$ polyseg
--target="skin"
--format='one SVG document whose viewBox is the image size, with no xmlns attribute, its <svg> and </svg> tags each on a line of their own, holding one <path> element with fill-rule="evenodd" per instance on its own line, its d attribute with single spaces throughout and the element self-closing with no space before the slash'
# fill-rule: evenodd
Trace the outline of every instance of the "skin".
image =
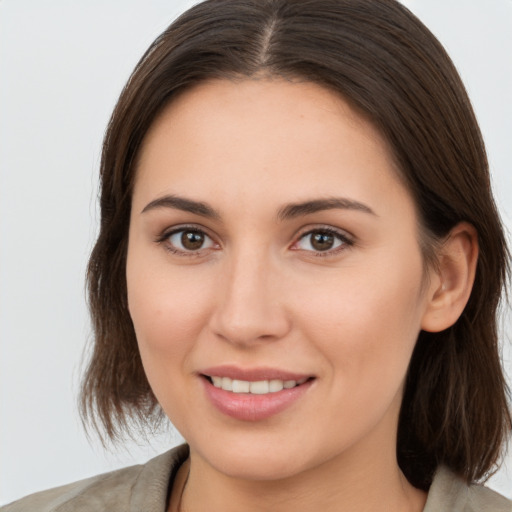
<svg viewBox="0 0 512 512">
<path fill-rule="evenodd" d="M 390 151 L 376 129 L 337 95 L 314 84 L 265 79 L 237 81 L 220 80 L 204 83 L 181 95 L 165 109 L 148 132 L 140 156 L 134 188 L 127 263 L 128 301 L 147 378 L 167 415 L 190 445 L 192 455 L 180 474 L 170 505 L 175 508 L 185 481 L 181 510 L 240 511 L 334 510 L 338 511 L 423 510 L 426 496 L 405 480 L 396 462 L 396 434 L 404 377 L 420 329 L 438 330 L 455 321 L 469 293 L 477 251 L 470 227 L 460 226 L 452 238 L 453 254 L 440 259 L 440 270 L 426 273 L 419 245 L 418 222 L 413 199 L 398 178 Z M 267 366 L 315 377 L 304 396 L 283 411 L 261 421 L 241 421 L 219 412 L 205 395 L 201 369 L 223 364 L 246 368 Z M 285 218 L 278 216 L 286 205 L 336 197 L 356 201 L 367 209 L 332 208 Z M 170 195 L 208 204 L 218 215 L 213 217 L 151 202 Z M 166 236 L 179 228 L 205 232 L 204 243 L 197 251 L 181 245 L 181 233 Z M 316 251 L 309 233 L 324 234 L 326 227 L 336 231 L 333 250 Z"/>
</svg>

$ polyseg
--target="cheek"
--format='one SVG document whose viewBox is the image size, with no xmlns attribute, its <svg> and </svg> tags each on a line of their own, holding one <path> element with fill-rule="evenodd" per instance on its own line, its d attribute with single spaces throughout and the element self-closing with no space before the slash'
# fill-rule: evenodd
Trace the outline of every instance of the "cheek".
<svg viewBox="0 0 512 512">
<path fill-rule="evenodd" d="M 183 363 L 183 359 L 191 348 L 192 341 L 197 339 L 208 315 L 208 309 L 211 302 L 209 295 L 210 288 L 205 280 L 207 276 L 197 276 L 198 267 L 195 278 L 188 269 L 173 267 L 142 253 L 135 248 L 128 254 L 127 273 L 128 305 L 144 365 L 148 373 L 153 369 L 152 360 L 156 366 L 165 360 L 174 365 Z"/>
<path fill-rule="evenodd" d="M 204 327 L 209 305 L 209 287 L 204 285 L 198 288 L 199 282 L 191 278 L 191 275 L 182 269 L 173 269 L 168 265 L 161 265 L 138 256 L 134 251 L 128 259 L 127 268 L 128 303 L 146 376 L 156 398 L 177 429 L 183 431 L 182 419 L 187 417 L 187 404 L 192 402 L 194 386 L 185 385 L 193 376 L 191 369 L 191 355 Z"/>
<path fill-rule="evenodd" d="M 343 380 L 335 389 L 348 389 L 363 396 L 366 387 L 374 389 L 380 383 L 382 392 L 393 392 L 393 388 L 399 387 L 405 375 L 420 328 L 423 306 L 421 294 L 422 258 L 418 255 L 404 265 L 393 264 L 393 258 L 366 267 L 364 271 L 348 269 L 340 270 L 339 276 L 315 287 L 316 292 L 310 294 L 308 302 L 301 315 L 303 329 L 328 361 L 332 370 L 333 378 Z M 387 391 L 384 383 L 389 383 Z"/>
</svg>

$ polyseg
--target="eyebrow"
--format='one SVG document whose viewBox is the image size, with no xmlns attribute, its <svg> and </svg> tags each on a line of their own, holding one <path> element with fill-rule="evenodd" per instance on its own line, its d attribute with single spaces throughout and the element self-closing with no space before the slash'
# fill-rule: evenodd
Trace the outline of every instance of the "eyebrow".
<svg viewBox="0 0 512 512">
<path fill-rule="evenodd" d="M 290 204 L 285 206 L 278 211 L 278 220 L 286 220 L 315 213 L 321 211 L 333 209 L 342 209 L 359 211 L 373 215 L 377 214 L 368 206 L 360 202 L 346 198 L 342 198 L 334 197 L 335 198 L 318 199 L 297 203 Z"/>
<path fill-rule="evenodd" d="M 283 221 L 315 213 L 321 211 L 333 209 L 340 209 L 353 210 L 375 215 L 375 212 L 368 206 L 360 202 L 346 198 L 336 198 L 316 199 L 298 203 L 293 203 L 286 205 L 279 210 L 277 216 L 278 220 Z M 161 208 L 167 208 L 176 209 L 212 219 L 221 219 L 220 213 L 206 203 L 189 199 L 175 195 L 167 195 L 156 199 L 147 204 L 143 209 L 141 213 Z"/>
<path fill-rule="evenodd" d="M 195 214 L 201 216 L 214 219 L 220 219 L 220 214 L 206 203 L 197 201 L 174 195 L 167 195 L 156 199 L 147 204 L 143 209 L 141 213 L 144 213 L 151 210 L 162 208 L 169 208 L 176 209 Z"/>
</svg>

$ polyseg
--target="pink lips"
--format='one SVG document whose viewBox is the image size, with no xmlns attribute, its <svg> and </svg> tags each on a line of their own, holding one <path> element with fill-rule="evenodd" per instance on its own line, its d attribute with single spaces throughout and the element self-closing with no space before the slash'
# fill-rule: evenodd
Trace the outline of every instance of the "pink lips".
<svg viewBox="0 0 512 512">
<path fill-rule="evenodd" d="M 253 382 L 258 381 L 275 379 L 284 381 L 291 380 L 299 381 L 311 377 L 308 375 L 295 373 L 269 368 L 242 369 L 231 366 L 219 366 L 212 368 L 205 369 L 200 372 L 203 376 L 202 380 L 206 394 L 213 405 L 222 413 L 233 418 L 244 421 L 257 421 L 266 419 L 281 412 L 299 400 L 312 385 L 313 379 L 308 380 L 302 384 L 290 389 L 285 389 L 275 392 L 261 395 L 246 393 L 235 393 L 215 387 L 206 377 L 216 376 Z"/>
<path fill-rule="evenodd" d="M 294 373 L 287 371 L 265 367 L 244 369 L 229 365 L 225 365 L 221 366 L 217 366 L 201 370 L 201 374 L 208 376 L 213 376 L 228 377 L 232 379 L 236 379 L 250 381 L 256 381 L 277 379 L 285 381 L 288 380 L 293 380 L 298 381 L 312 376 L 311 375 L 305 374 Z"/>
</svg>

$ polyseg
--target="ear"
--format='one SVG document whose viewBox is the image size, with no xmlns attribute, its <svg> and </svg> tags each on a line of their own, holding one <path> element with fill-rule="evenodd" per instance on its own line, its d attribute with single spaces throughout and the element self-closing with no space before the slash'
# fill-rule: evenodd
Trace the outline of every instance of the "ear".
<svg viewBox="0 0 512 512">
<path fill-rule="evenodd" d="M 422 320 L 421 328 L 426 331 L 433 332 L 438 332 L 448 328 L 454 324 L 462 313 L 469 299 L 474 282 L 478 255 L 478 238 L 475 228 L 467 222 L 461 222 L 453 228 L 438 251 L 438 267 L 431 271 L 431 278 L 426 307 Z"/>
</svg>

